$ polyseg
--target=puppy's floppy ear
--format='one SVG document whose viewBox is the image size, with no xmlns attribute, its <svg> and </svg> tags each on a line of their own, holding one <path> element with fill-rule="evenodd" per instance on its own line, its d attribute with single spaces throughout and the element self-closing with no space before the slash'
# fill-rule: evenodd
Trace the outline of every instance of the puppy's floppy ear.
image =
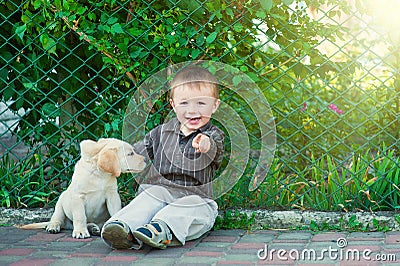
<svg viewBox="0 0 400 266">
<path fill-rule="evenodd" d="M 80 144 L 81 155 L 84 157 L 86 157 L 90 158 L 98 154 L 103 147 L 108 143 L 104 141 L 99 142 L 101 141 L 96 142 L 92 140 L 82 140 Z"/>
<path fill-rule="evenodd" d="M 80 148 L 82 157 L 83 156 L 90 157 L 88 158 L 92 157 L 100 151 L 101 147 L 99 147 L 95 141 L 89 140 L 84 140 L 80 142 Z"/>
<path fill-rule="evenodd" d="M 117 152 L 117 148 L 105 148 L 99 152 L 97 164 L 99 168 L 100 169 L 105 172 L 111 173 L 112 175 L 117 177 L 121 175 L 121 170 L 118 156 Z"/>
</svg>

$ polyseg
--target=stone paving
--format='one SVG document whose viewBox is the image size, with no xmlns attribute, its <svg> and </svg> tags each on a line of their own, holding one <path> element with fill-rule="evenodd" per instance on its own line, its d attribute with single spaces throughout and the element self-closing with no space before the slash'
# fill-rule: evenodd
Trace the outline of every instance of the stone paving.
<svg viewBox="0 0 400 266">
<path fill-rule="evenodd" d="M 0 227 L 0 265 L 73 265 L 77 266 L 94 265 L 215 265 L 358 265 L 400 265 L 400 232 L 356 232 L 352 233 L 332 232 L 285 231 L 266 230 L 249 232 L 242 230 L 218 230 L 210 232 L 198 240 L 188 242 L 184 247 L 170 247 L 165 250 L 158 250 L 147 248 L 139 251 L 129 250 L 113 250 L 107 247 L 99 237 L 78 240 L 71 237 L 71 231 L 63 231 L 58 234 L 49 234 L 42 230 L 23 230 L 12 227 Z"/>
</svg>

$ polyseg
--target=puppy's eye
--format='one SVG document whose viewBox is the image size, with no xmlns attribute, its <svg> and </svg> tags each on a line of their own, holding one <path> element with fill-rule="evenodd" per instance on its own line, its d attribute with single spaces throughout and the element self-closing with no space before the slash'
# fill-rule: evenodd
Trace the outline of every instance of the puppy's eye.
<svg viewBox="0 0 400 266">
<path fill-rule="evenodd" d="M 128 152 L 127 156 L 134 156 L 136 154 L 133 152 L 129 153 Z"/>
</svg>

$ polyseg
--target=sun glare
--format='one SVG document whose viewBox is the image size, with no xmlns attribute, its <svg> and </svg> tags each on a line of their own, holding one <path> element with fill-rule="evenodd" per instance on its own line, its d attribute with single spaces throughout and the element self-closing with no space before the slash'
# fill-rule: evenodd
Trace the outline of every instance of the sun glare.
<svg viewBox="0 0 400 266">
<path fill-rule="evenodd" d="M 381 28 L 385 33 L 389 33 L 391 35 L 396 35 L 398 38 L 400 35 L 400 0 L 368 0 L 368 5 L 369 11 L 373 18 L 370 26 L 375 27 Z"/>
</svg>

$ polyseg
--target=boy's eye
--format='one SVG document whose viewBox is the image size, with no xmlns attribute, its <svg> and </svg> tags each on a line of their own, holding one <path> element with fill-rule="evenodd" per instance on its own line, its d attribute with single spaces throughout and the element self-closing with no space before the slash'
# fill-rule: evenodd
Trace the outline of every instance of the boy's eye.
<svg viewBox="0 0 400 266">
<path fill-rule="evenodd" d="M 198 102 L 199 105 L 206 105 L 206 103 L 204 102 Z"/>
<path fill-rule="evenodd" d="M 179 105 L 187 105 L 189 103 L 186 101 L 182 101 L 184 102 L 180 102 Z"/>
</svg>

